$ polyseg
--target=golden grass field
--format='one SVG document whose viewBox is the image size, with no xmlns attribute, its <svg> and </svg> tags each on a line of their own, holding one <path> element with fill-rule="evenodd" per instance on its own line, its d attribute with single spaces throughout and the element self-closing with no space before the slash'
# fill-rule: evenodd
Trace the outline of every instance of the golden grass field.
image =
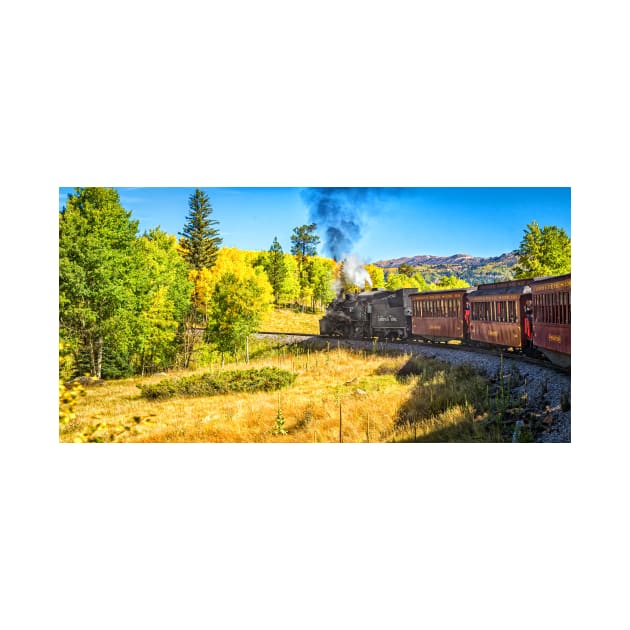
<svg viewBox="0 0 630 630">
<path fill-rule="evenodd" d="M 252 361 L 247 365 L 226 364 L 223 369 L 274 366 L 296 372 L 298 378 L 291 387 L 277 391 L 194 398 L 185 397 L 156 401 L 141 398 L 137 384 L 159 381 L 163 376 L 139 377 L 107 382 L 103 385 L 88 387 L 85 396 L 79 399 L 75 409 L 78 418 L 61 429 L 61 441 L 74 441 L 87 433 L 104 441 L 153 442 L 338 442 L 340 406 L 342 417 L 342 440 L 349 442 L 377 441 L 389 439 L 393 426 L 393 418 L 412 384 L 402 385 L 395 379 L 395 372 L 405 361 L 405 357 L 391 358 L 352 353 L 342 350 L 297 355 L 288 348 L 272 357 Z M 279 407 L 285 420 L 286 435 L 272 435 Z M 169 373 L 169 378 L 176 377 L 178 373 Z M 194 371 L 202 374 L 207 368 Z"/>
<path fill-rule="evenodd" d="M 429 381 L 413 374 L 400 379 L 398 372 L 409 359 L 409 355 L 390 356 L 368 351 L 355 351 L 339 348 L 332 342 L 325 348 L 317 351 L 299 346 L 259 340 L 252 342 L 251 362 L 229 363 L 185 371 L 172 371 L 167 374 L 114 380 L 87 387 L 75 404 L 75 417 L 65 424 L 60 424 L 60 442 L 340 442 L 439 441 L 475 441 L 488 438 L 477 430 L 479 416 L 469 402 L 484 384 L 467 374 L 455 382 L 451 375 L 434 368 Z M 286 369 L 297 376 L 292 386 L 273 392 L 238 393 L 198 397 L 179 397 L 157 400 L 142 397 L 138 385 L 221 370 L 267 367 Z M 261 330 L 308 332 L 317 327 L 321 314 L 298 313 L 277 309 L 263 325 Z M 432 412 L 434 397 L 446 400 L 440 412 Z M 280 412 L 284 422 L 279 433 L 277 420 Z M 471 388 L 463 397 L 457 390 L 462 387 Z M 415 422 L 405 424 L 405 418 L 413 417 Z"/>
<path fill-rule="evenodd" d="M 64 442 L 86 441 L 121 442 L 340 442 L 340 413 L 342 442 L 374 442 L 430 440 L 432 434 L 449 428 L 473 426 L 474 410 L 468 405 L 453 405 L 445 412 L 425 418 L 421 423 L 405 428 L 395 426 L 404 411 L 419 408 L 437 391 L 425 386 L 418 388 L 419 376 L 397 377 L 397 373 L 410 357 L 405 355 L 388 356 L 333 347 L 314 352 L 295 346 L 278 347 L 265 357 L 256 359 L 247 364 L 226 364 L 223 369 L 235 369 L 274 366 L 294 372 L 297 376 L 294 384 L 280 391 L 198 397 L 179 397 L 163 400 L 151 400 L 141 397 L 137 384 L 156 382 L 163 378 L 177 377 L 178 373 L 169 373 L 168 377 L 158 376 L 129 378 L 89 387 L 76 406 L 76 418 L 60 428 L 60 440 Z M 279 408 L 284 419 L 285 434 L 274 434 Z M 432 380 L 436 387 L 444 387 L 444 376 L 439 374 Z M 216 366 L 194 371 L 198 373 L 222 369 Z"/>
<path fill-rule="evenodd" d="M 261 331 L 289 333 L 319 334 L 319 321 L 324 313 L 297 312 L 291 309 L 278 308 L 276 307 L 264 317 L 260 327 Z"/>
</svg>

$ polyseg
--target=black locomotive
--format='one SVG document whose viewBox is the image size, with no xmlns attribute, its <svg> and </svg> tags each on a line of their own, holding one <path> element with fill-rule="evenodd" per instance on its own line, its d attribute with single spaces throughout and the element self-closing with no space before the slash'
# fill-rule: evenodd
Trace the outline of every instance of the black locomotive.
<svg viewBox="0 0 630 630">
<path fill-rule="evenodd" d="M 417 293 L 417 289 L 404 288 L 393 291 L 382 289 L 377 289 L 360 293 L 352 293 L 342 294 L 330 304 L 326 314 L 320 321 L 320 334 L 330 336 L 338 336 L 357 339 L 362 338 L 405 339 L 410 335 L 412 310 L 410 296 Z"/>
</svg>

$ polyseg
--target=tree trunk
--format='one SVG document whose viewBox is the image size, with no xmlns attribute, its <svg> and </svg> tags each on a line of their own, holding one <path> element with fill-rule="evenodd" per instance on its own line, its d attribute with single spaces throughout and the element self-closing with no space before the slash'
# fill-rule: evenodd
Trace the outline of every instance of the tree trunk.
<svg viewBox="0 0 630 630">
<path fill-rule="evenodd" d="M 97 376 L 96 362 L 97 363 L 95 350 L 93 338 L 90 335 L 89 341 L 90 363 L 90 376 Z"/>
<path fill-rule="evenodd" d="M 189 316 L 184 325 L 182 333 L 183 351 L 183 368 L 188 369 L 195 347 L 197 339 L 195 331 L 193 318 Z"/>
<path fill-rule="evenodd" d="M 97 358 L 97 371 L 96 376 L 99 380 L 101 377 L 102 364 L 103 352 L 103 341 L 102 337 L 98 337 Z"/>
<path fill-rule="evenodd" d="M 183 366 L 186 370 L 189 364 L 190 356 L 188 344 L 188 333 L 185 327 L 182 334 L 183 362 Z"/>
</svg>

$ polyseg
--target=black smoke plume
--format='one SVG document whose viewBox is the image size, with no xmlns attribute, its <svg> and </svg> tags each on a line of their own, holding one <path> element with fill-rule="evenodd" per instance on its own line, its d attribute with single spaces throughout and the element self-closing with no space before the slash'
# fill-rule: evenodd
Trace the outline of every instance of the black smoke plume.
<svg viewBox="0 0 630 630">
<path fill-rule="evenodd" d="M 361 238 L 365 222 L 364 218 L 367 211 L 372 212 L 376 210 L 375 204 L 384 189 L 366 188 L 307 188 L 302 191 L 302 197 L 309 209 L 310 221 L 316 223 L 324 242 L 324 252 L 331 256 L 335 261 L 339 261 L 345 256 L 351 254 L 355 243 Z"/>
</svg>

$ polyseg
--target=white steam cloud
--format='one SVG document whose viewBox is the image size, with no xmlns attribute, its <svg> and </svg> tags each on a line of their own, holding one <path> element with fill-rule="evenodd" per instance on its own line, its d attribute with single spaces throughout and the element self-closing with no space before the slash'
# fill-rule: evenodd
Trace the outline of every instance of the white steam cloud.
<svg viewBox="0 0 630 630">
<path fill-rule="evenodd" d="M 366 283 L 371 287 L 372 285 L 372 280 L 362 261 L 356 256 L 352 254 L 345 257 L 343 260 L 342 279 L 345 286 L 351 285 L 355 285 L 362 289 L 363 289 Z"/>
</svg>

